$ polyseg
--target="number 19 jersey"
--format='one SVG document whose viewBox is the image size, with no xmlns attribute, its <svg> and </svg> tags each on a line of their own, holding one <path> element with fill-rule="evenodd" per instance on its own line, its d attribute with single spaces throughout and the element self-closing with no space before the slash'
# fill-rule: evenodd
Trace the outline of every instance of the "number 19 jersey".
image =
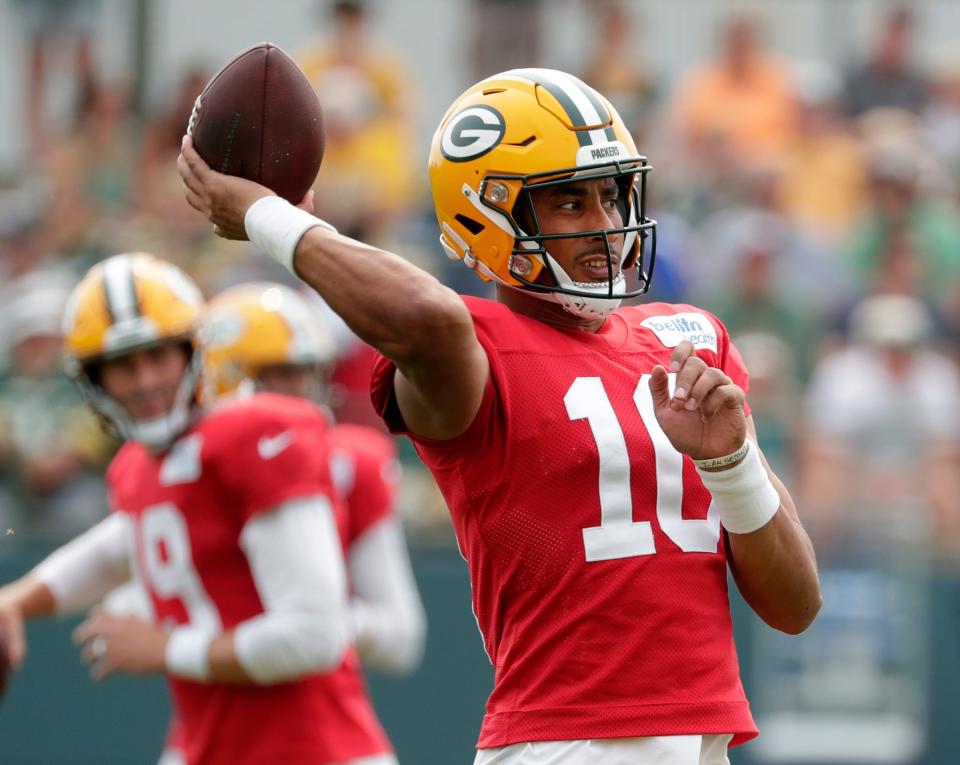
<svg viewBox="0 0 960 765">
<path fill-rule="evenodd" d="M 273 394 L 259 394 L 215 409 L 179 439 L 165 455 L 157 459 L 135 442 L 125 444 L 107 472 L 114 511 L 128 514 L 134 523 L 135 563 L 159 622 L 170 626 L 189 624 L 219 634 L 263 613 L 263 605 L 240 540 L 243 527 L 252 518 L 300 497 L 333 496 L 329 470 L 329 434 L 325 420 L 313 404 Z M 202 683 L 169 676 L 176 722 L 170 739 L 190 764 L 237 765 L 269 762 L 302 765 L 337 763 L 391 751 L 369 701 L 356 655 L 349 649 L 339 667 L 331 671 L 272 685 Z"/>
<path fill-rule="evenodd" d="M 722 325 L 714 317 L 690 306 L 654 304 L 617 309 L 597 333 L 559 329 L 515 313 L 500 303 L 464 297 L 490 362 L 490 378 L 478 413 L 464 434 L 446 442 L 411 436 L 444 495 L 470 573 L 474 611 L 496 676 L 477 746 L 484 749 L 518 742 L 717 733 L 734 735 L 734 745 L 757 735 L 739 676 L 728 602 L 725 550 L 718 517 L 690 459 L 675 451 L 656 421 L 648 385 L 650 372 L 658 362 L 668 368 L 673 349 L 685 339 L 693 342 L 700 357 L 747 389 L 747 374 Z M 374 369 L 373 402 L 393 432 L 407 432 L 393 394 L 394 365 L 380 357 Z"/>
</svg>

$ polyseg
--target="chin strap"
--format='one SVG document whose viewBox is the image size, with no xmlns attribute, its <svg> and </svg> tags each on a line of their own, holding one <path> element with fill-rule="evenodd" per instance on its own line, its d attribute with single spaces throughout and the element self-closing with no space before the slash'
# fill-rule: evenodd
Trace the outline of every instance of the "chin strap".
<svg viewBox="0 0 960 765">
<path fill-rule="evenodd" d="M 619 306 L 623 300 L 621 296 L 626 290 L 626 282 L 623 273 L 619 273 L 613 281 L 612 292 L 616 297 L 607 297 L 611 291 L 610 283 L 584 283 L 574 281 L 548 252 L 544 254 L 554 273 L 558 286 L 583 292 L 595 292 L 596 296 L 575 295 L 563 292 L 537 293 L 539 297 L 550 299 L 558 303 L 568 312 L 578 317 L 591 318 L 604 318 Z"/>
</svg>

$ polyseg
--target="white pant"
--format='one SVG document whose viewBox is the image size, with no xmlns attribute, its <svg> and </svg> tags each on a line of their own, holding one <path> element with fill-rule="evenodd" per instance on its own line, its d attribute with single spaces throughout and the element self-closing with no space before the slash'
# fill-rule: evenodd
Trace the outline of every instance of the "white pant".
<svg viewBox="0 0 960 765">
<path fill-rule="evenodd" d="M 339 765 L 399 765 L 393 754 L 381 754 L 349 761 Z M 164 750 L 157 765 L 184 765 L 185 762 L 179 750 L 171 747 Z"/>
<path fill-rule="evenodd" d="M 730 765 L 726 754 L 728 745 L 732 738 L 730 734 L 690 735 L 557 741 L 521 743 L 498 748 L 478 750 L 474 765 Z"/>
</svg>

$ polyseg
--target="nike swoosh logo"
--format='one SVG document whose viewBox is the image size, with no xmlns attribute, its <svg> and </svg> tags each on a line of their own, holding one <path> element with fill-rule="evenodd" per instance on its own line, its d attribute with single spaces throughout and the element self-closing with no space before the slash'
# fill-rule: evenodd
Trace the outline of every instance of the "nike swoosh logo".
<svg viewBox="0 0 960 765">
<path fill-rule="evenodd" d="M 261 458 L 265 460 L 271 460 L 288 448 L 293 441 L 293 435 L 292 431 L 288 430 L 272 437 L 263 436 L 257 443 L 257 450 Z"/>
</svg>

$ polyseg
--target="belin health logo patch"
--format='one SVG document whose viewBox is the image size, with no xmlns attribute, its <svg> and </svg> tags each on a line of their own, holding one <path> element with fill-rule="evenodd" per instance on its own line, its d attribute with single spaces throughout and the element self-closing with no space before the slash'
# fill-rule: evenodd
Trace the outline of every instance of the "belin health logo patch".
<svg viewBox="0 0 960 765">
<path fill-rule="evenodd" d="M 689 312 L 669 315 L 656 316 L 645 319 L 641 324 L 655 333 L 665 347 L 675 347 L 685 340 L 689 341 L 698 349 L 708 349 L 717 353 L 717 332 L 715 326 L 704 314 L 697 312 Z"/>
</svg>

